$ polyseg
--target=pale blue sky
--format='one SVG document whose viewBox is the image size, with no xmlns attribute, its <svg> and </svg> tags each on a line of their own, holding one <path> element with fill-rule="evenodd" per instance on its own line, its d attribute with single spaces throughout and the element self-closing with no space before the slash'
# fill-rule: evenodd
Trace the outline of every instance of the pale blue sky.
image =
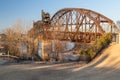
<svg viewBox="0 0 120 80">
<path fill-rule="evenodd" d="M 35 21 L 41 19 L 41 10 L 43 9 L 45 11 L 50 13 L 51 15 L 51 16 L 57 11 L 63 8 L 85 8 L 93 10 L 98 12 L 108 17 L 116 22 L 118 20 L 120 20 L 120 0 L 0 0 L 0 30 L 3 30 L 12 25 L 17 21 L 15 20 L 21 19 L 24 24 L 28 24 L 28 25 L 33 21 Z"/>
</svg>

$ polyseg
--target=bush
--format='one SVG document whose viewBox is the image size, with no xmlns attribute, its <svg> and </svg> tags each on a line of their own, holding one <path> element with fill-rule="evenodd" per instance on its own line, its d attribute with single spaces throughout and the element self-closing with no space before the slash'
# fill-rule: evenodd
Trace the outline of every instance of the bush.
<svg viewBox="0 0 120 80">
<path fill-rule="evenodd" d="M 98 40 L 95 42 L 95 46 L 92 47 L 96 47 L 96 52 L 98 52 L 102 50 L 104 48 L 110 43 L 112 38 L 112 34 L 109 33 L 107 34 L 106 35 L 102 37 Z"/>
<path fill-rule="evenodd" d="M 92 59 L 94 57 L 96 53 L 91 49 L 87 49 L 86 53 L 87 51 L 87 55 L 88 53 Z"/>
<path fill-rule="evenodd" d="M 112 34 L 109 33 L 109 34 L 107 34 L 100 38 L 101 38 L 95 41 L 95 43 L 91 46 L 92 47 L 85 50 L 80 50 L 79 54 L 80 53 L 80 57 L 81 59 L 80 60 L 90 60 L 93 59 L 102 49 L 105 48 L 111 41 L 112 40 Z M 90 58 L 89 57 L 90 56 Z M 90 59 L 90 58 L 92 58 Z M 87 59 L 88 58 L 88 59 Z"/>
<path fill-rule="evenodd" d="M 85 61 L 89 62 L 91 59 L 91 57 L 90 50 L 86 49 L 87 50 L 80 50 L 80 59 L 81 61 Z"/>
<path fill-rule="evenodd" d="M 79 54 L 80 52 L 80 55 L 89 55 L 92 59 L 94 57 L 96 53 L 90 48 L 89 48 L 85 50 L 80 50 Z"/>
<path fill-rule="evenodd" d="M 49 61 L 50 59 L 48 54 L 46 53 L 45 52 L 43 56 L 42 54 L 42 60 L 45 61 Z"/>
</svg>

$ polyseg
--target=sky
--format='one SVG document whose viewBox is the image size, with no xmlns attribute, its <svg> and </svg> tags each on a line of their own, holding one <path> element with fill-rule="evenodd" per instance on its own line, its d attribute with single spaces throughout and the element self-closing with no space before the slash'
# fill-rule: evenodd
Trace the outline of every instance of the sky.
<svg viewBox="0 0 120 80">
<path fill-rule="evenodd" d="M 94 11 L 98 12 L 113 20 L 115 23 L 118 20 L 120 20 L 120 0 L 0 0 L 0 31 L 4 31 L 5 29 L 10 27 L 16 23 L 16 21 L 20 21 L 19 20 L 24 24 L 23 27 L 24 27 L 28 25 L 30 26 L 34 20 L 35 21 L 42 19 L 41 18 L 41 10 L 44 10 L 45 12 L 49 12 L 51 15 L 52 16 L 58 11 L 63 8 L 83 8 L 90 9 Z"/>
</svg>

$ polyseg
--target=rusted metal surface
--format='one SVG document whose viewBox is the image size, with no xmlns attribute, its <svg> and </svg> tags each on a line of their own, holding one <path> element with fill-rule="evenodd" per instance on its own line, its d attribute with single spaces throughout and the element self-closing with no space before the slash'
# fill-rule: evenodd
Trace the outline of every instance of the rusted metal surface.
<svg viewBox="0 0 120 80">
<path fill-rule="evenodd" d="M 96 39 L 101 37 L 102 36 L 106 33 L 112 32 L 111 33 L 115 32 L 116 27 L 113 21 L 106 17 L 101 14 L 91 10 L 80 8 L 66 8 L 62 9 L 55 13 L 52 17 L 49 23 L 49 17 L 48 19 L 48 23 L 42 25 L 43 29 L 44 37 L 48 39 L 53 39 L 66 40 L 80 42 L 90 42 Z"/>
</svg>

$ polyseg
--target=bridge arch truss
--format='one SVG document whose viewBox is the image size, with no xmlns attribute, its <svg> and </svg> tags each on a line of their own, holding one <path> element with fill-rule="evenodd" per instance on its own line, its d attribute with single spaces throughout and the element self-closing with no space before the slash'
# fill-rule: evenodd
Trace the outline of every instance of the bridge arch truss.
<svg viewBox="0 0 120 80">
<path fill-rule="evenodd" d="M 103 15 L 91 10 L 80 8 L 65 8 L 63 9 L 62 9 L 55 13 L 51 19 L 51 27 L 49 28 L 47 33 L 49 34 L 48 37 L 50 36 L 54 36 L 52 37 L 55 38 L 62 40 L 81 41 L 85 41 L 89 42 L 96 39 L 97 38 L 99 38 L 106 33 L 113 32 L 115 31 L 116 27 L 113 21 L 110 19 L 104 16 Z M 52 30 L 52 34 L 51 32 Z"/>
</svg>

